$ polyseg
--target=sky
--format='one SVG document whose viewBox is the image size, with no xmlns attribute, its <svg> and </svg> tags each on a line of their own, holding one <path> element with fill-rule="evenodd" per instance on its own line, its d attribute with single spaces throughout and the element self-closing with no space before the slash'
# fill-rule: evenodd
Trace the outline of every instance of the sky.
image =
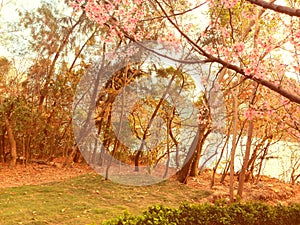
<svg viewBox="0 0 300 225">
<path fill-rule="evenodd" d="M 4 0 L 0 0 L 0 6 L 3 2 L 3 6 L 2 11 L 0 7 L 0 11 L 0 34 L 1 36 L 1 32 L 5 32 L 5 27 L 3 30 L 3 25 L 1 27 L 1 23 L 2 24 L 9 21 L 17 21 L 18 17 L 17 9 L 19 9 L 29 11 L 33 10 L 35 8 L 39 7 L 41 4 L 42 0 Z M 206 7 L 200 7 L 200 8 L 194 11 L 195 18 L 190 21 L 195 24 L 196 24 L 202 28 L 206 27 L 207 23 L 208 23 L 208 19 L 203 17 L 203 10 L 204 8 L 204 12 Z M 4 56 L 9 58 L 13 56 L 8 52 L 6 47 L 2 45 L 1 46 L 1 41 L 0 43 L 0 56 Z M 56 4 L 63 3 L 63 0 L 43 0 L 44 1 Z M 276 3 L 282 5 L 284 5 L 284 0 L 277 0 Z M 287 57 L 284 57 L 286 65 L 287 64 L 288 64 L 291 59 Z M 195 4 L 202 0 L 188 0 L 191 2 Z M 19 40 L 21 45 L 22 41 L 23 40 Z M 201 20 L 199 20 L 199 17 L 201 17 Z M 201 21 L 201 23 L 198 22 Z M 291 76 L 293 75 L 288 75 Z"/>
<path fill-rule="evenodd" d="M 27 11 L 31 11 L 37 8 L 41 5 L 42 1 L 47 2 L 54 4 L 64 4 L 64 0 L 0 0 L 0 6 L 3 1 L 3 6 L 2 10 L 0 7 L 0 34 L 1 36 L 1 32 L 5 32 L 5 25 L 3 25 L 7 22 L 13 22 L 18 21 L 19 16 L 18 15 L 18 10 Z M 7 47 L 3 46 L 0 41 L 0 56 L 4 56 L 9 58 L 14 56 L 12 54 L 7 51 Z M 22 41 L 20 36 L 20 40 L 17 41 L 22 45 Z M 66 12 L 67 15 L 70 12 Z"/>
<path fill-rule="evenodd" d="M 13 22 L 18 20 L 18 14 L 17 10 L 31 11 L 36 8 L 40 6 L 42 1 L 48 2 L 50 3 L 59 4 L 60 2 L 64 4 L 64 0 L 0 0 L 0 5 L 3 4 L 3 6 L 0 10 L 0 36 L 1 34 L 8 31 L 4 28 L 5 26 L 5 22 Z M 2 46 L 0 41 L 0 56 L 4 56 L 8 58 L 13 58 L 14 56 L 6 49 L 10 47 L 8 46 Z M 195 24 L 198 24 L 202 27 L 203 26 L 204 27 L 203 23 L 199 24 L 199 19 L 195 18 L 190 22 L 196 21 L 195 22 Z M 198 18 L 201 12 L 199 10 L 195 10 L 195 14 Z M 17 44 L 23 45 L 22 44 L 22 37 L 20 36 Z M 191 2 L 195 4 L 200 1 L 198 0 L 188 0 Z M 201 21 L 207 21 L 202 19 Z M 203 8 L 202 6 L 201 9 Z"/>
<path fill-rule="evenodd" d="M 4 23 L 10 21 L 17 21 L 18 17 L 17 9 L 22 9 L 30 11 L 31 10 L 39 6 L 39 5 L 41 1 L 39 0 L 19 0 L 16 5 L 13 3 L 17 0 L 2 0 L 0 3 L 2 2 L 3 3 L 3 7 L 0 12 L 0 24 L 3 26 Z M 2 46 L 0 43 L 0 55 L 2 56 L 6 56 L 10 57 L 11 55 L 7 50 L 5 46 Z"/>
<path fill-rule="evenodd" d="M 2 0 L 4 3 L 4 5 L 1 11 L 0 10 L 1 18 L 0 16 L 1 22 L 14 21 L 16 21 L 18 18 L 17 8 L 18 9 L 30 11 L 35 8 L 36 8 L 40 5 L 41 1 L 42 0 Z M 14 3 L 17 2 L 16 4 Z"/>
</svg>

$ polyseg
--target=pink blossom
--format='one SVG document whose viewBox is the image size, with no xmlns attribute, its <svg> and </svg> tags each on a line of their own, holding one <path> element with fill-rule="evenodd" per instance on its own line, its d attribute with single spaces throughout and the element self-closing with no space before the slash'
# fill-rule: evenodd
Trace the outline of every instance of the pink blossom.
<svg viewBox="0 0 300 225">
<path fill-rule="evenodd" d="M 281 100 L 282 105 L 287 105 L 289 102 L 290 101 L 285 98 L 284 98 L 282 99 Z"/>
<path fill-rule="evenodd" d="M 247 76 L 251 76 L 252 72 L 253 71 L 249 68 L 246 68 L 244 71 L 245 75 Z"/>
<path fill-rule="evenodd" d="M 237 53 L 241 53 L 244 49 L 244 43 L 242 42 L 241 42 L 237 43 L 237 44 L 233 46 L 234 51 L 239 52 Z"/>
<path fill-rule="evenodd" d="M 252 120 L 258 115 L 257 111 L 254 110 L 254 109 L 251 109 L 247 110 L 244 114 L 244 115 L 248 120 Z"/>
<path fill-rule="evenodd" d="M 231 8 L 235 7 L 238 2 L 238 0 L 221 0 L 221 2 L 224 6 L 226 8 Z"/>
</svg>

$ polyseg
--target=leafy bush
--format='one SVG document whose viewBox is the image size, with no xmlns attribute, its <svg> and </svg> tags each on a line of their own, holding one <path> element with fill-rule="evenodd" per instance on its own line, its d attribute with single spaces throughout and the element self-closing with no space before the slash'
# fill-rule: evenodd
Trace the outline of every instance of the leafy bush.
<svg viewBox="0 0 300 225">
<path fill-rule="evenodd" d="M 295 204 L 287 206 L 278 205 L 274 206 L 268 205 L 264 203 L 253 202 L 243 203 L 239 202 L 227 205 L 223 202 L 219 202 L 213 205 L 207 203 L 194 205 L 185 203 L 181 205 L 178 209 L 171 208 L 160 205 L 151 206 L 140 215 L 136 216 L 129 215 L 128 213 L 123 216 L 103 223 L 105 225 L 174 225 L 178 224 L 183 225 L 192 225 L 196 224 L 201 225 L 266 225 L 300 225 L 300 204 Z"/>
</svg>

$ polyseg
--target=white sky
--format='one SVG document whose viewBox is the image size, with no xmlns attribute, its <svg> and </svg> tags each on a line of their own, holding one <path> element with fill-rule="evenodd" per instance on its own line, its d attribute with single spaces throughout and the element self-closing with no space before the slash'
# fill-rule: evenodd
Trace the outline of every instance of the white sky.
<svg viewBox="0 0 300 225">
<path fill-rule="evenodd" d="M 5 24 L 7 22 L 14 22 L 18 21 L 19 16 L 18 15 L 18 10 L 25 11 L 32 11 L 33 9 L 38 8 L 41 4 L 42 0 L 0 0 L 0 6 L 3 1 L 3 6 L 2 10 L 0 7 L 0 35 L 6 31 Z M 7 51 L 7 47 L 3 46 L 0 42 L 0 56 L 10 57 L 14 57 Z M 43 0 L 44 2 L 48 2 L 56 5 L 61 3 L 64 4 L 64 0 Z M 20 45 L 22 44 L 22 40 L 20 40 Z M 67 14 L 71 13 L 70 12 L 69 10 L 66 14 Z"/>
<path fill-rule="evenodd" d="M 0 9 L 0 27 L 1 29 L 1 24 L 3 24 L 6 22 L 11 21 L 15 21 L 19 18 L 18 17 L 17 9 L 22 9 L 30 11 L 31 10 L 34 8 L 39 6 L 41 2 L 40 0 L 18 0 L 20 1 L 14 0 L 2 0 L 0 3 L 3 2 L 3 7 L 4 8 Z M 10 53 L 9 53 L 4 45 L 3 47 L 0 43 L 0 55 L 2 56 L 11 57 Z M 5 30 L 1 30 L 4 32 L 5 32 Z"/>
<path fill-rule="evenodd" d="M 30 11 L 35 8 L 39 7 L 41 3 L 41 0 L 0 0 L 0 5 L 3 1 L 3 5 L 4 5 L 2 9 L 0 7 L 0 34 L 1 36 L 1 32 L 5 32 L 5 30 L 3 30 L 3 25 L 1 30 L 1 24 L 4 24 L 5 22 L 12 21 L 16 21 L 18 18 L 17 8 L 18 9 Z M 208 18 L 206 18 L 203 14 L 205 10 L 206 12 L 207 5 L 201 7 L 193 12 L 196 17 L 196 18 L 190 20 L 192 21 L 189 21 L 198 25 L 200 29 L 202 29 L 206 27 L 208 22 Z M 5 46 L 0 45 L 0 56 L 12 57 Z M 51 3 L 60 4 L 58 3 L 63 2 L 63 0 L 45 0 Z M 284 0 L 277 0 L 275 4 L 285 5 Z M 191 2 L 195 4 L 197 4 L 197 2 L 204 2 L 204 0 L 188 0 Z M 287 57 L 285 57 L 285 62 L 288 64 L 291 59 Z M 201 23 L 199 23 L 199 17 L 201 17 Z"/>
<path fill-rule="evenodd" d="M 16 9 L 24 9 L 29 11 L 33 9 L 34 8 L 39 6 L 41 2 L 40 0 L 20 0 L 15 4 L 13 3 L 17 1 L 15 0 L 10 0 L 12 1 L 7 0 L 3 0 L 4 2 L 4 6 L 1 11 L 2 17 L 1 16 L 1 21 L 3 20 L 5 21 L 17 18 L 18 16 Z M 8 4 L 6 3 L 9 2 Z"/>
</svg>

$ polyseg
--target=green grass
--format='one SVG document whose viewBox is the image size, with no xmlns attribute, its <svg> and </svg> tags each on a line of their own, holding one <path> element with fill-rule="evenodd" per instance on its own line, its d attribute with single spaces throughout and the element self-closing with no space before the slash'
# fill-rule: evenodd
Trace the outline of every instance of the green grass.
<svg viewBox="0 0 300 225">
<path fill-rule="evenodd" d="M 0 189 L 0 225 L 29 224 L 41 225 L 44 224 L 68 224 L 72 225 L 91 224 L 101 224 L 102 221 L 121 215 L 126 211 L 132 214 L 139 214 L 149 206 L 156 204 L 162 204 L 166 206 L 178 207 L 180 203 L 185 201 L 196 202 L 202 198 L 211 194 L 211 193 L 187 187 L 174 181 L 165 181 L 156 185 L 139 187 L 119 185 L 110 181 L 106 181 L 97 175 L 90 174 L 71 179 L 64 182 L 55 182 L 47 184 L 35 186 L 26 186 L 11 188 Z"/>
</svg>

